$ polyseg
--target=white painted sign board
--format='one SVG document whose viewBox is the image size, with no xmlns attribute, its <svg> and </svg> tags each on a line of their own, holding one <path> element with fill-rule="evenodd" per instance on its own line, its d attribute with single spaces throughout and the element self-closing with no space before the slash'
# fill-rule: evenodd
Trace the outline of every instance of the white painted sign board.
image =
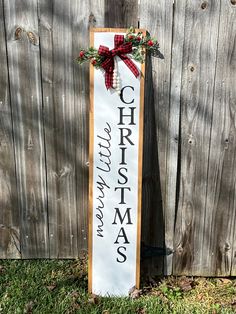
<svg viewBox="0 0 236 314">
<path fill-rule="evenodd" d="M 134 62 L 142 74 L 139 78 L 136 78 L 124 62 L 117 57 L 118 69 L 121 80 L 121 94 L 107 90 L 104 80 L 104 72 L 91 66 L 90 71 L 90 150 L 89 225 L 89 289 L 92 293 L 103 296 L 113 295 L 118 296 L 127 296 L 132 287 L 139 287 L 140 267 L 141 201 L 142 167 L 143 121 L 144 77 L 144 65 Z M 110 48 L 114 48 L 114 36 L 118 34 L 125 35 L 126 29 L 91 29 L 91 46 L 98 49 L 101 44 Z"/>
</svg>

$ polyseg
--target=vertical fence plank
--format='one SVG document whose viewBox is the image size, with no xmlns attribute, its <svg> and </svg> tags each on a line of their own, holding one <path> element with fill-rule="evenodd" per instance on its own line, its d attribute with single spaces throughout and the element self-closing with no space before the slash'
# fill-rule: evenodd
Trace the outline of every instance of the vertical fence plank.
<svg viewBox="0 0 236 314">
<path fill-rule="evenodd" d="M 77 103 L 75 109 L 75 116 L 77 117 L 76 130 L 76 160 L 77 186 L 78 234 L 78 249 L 79 253 L 84 250 L 87 250 L 88 242 L 87 238 L 88 220 L 87 211 L 88 213 L 88 171 L 89 167 L 88 160 L 89 132 L 89 72 L 89 64 L 84 64 L 81 66 L 74 64 L 74 75 L 75 81 L 74 90 Z M 73 48 L 73 57 L 77 57 L 81 48 L 87 49 L 90 45 L 89 40 L 89 31 L 90 27 L 104 27 L 104 0 L 89 1 L 91 2 L 83 1 L 79 2 L 78 10 L 79 14 L 75 14 L 74 31 L 76 37 Z"/>
<path fill-rule="evenodd" d="M 212 119 L 212 106 L 214 99 L 214 90 L 215 68 L 217 45 L 220 2 L 212 1 L 206 2 L 185 0 L 185 32 L 183 58 L 181 101 L 181 146 L 180 159 L 181 163 L 180 176 L 180 188 L 179 199 L 175 232 L 175 251 L 173 264 L 174 268 L 174 274 L 201 275 L 206 275 L 205 260 L 206 253 L 208 249 L 204 236 L 208 235 L 211 222 L 205 211 L 207 186 L 209 153 L 210 134 Z"/>
<path fill-rule="evenodd" d="M 120 0 L 73 1 L 1 0 L 0 5 L 0 54 L 1 58 L 0 91 L 0 258 L 20 258 L 27 258 L 48 257 L 50 248 L 50 257 L 69 258 L 77 257 L 79 252 L 87 248 L 88 129 L 89 90 L 88 79 L 88 65 L 79 66 L 74 62 L 80 48 L 89 46 L 89 27 L 136 27 L 145 28 L 158 39 L 164 59 L 151 58 L 147 60 L 145 107 L 143 185 L 142 239 L 145 244 L 172 249 L 174 241 L 174 260 L 171 255 L 150 260 L 148 273 L 167 274 L 174 274 L 223 276 L 236 275 L 235 184 L 236 145 L 235 140 L 235 74 L 235 24 L 236 6 L 229 0 L 189 1 L 174 1 Z M 40 39 L 38 35 L 38 20 L 40 16 Z M 7 65 L 9 63 L 9 83 Z M 49 211 L 47 212 L 47 193 Z"/>
<path fill-rule="evenodd" d="M 0 1 L 0 40 L 1 44 L 0 49 L 0 69 L 1 67 L 0 76 L 0 258 L 19 258 L 20 254 L 19 208 L 16 193 L 15 164 L 14 155 L 13 140 L 12 123 L 11 112 L 8 77 L 7 56 L 6 46 L 5 29 L 3 10 L 3 1 Z"/>
<path fill-rule="evenodd" d="M 171 247 L 173 251 L 174 243 L 174 230 L 176 210 L 178 199 L 179 185 L 178 178 L 179 169 L 181 165 L 181 161 L 179 158 L 179 149 L 181 140 L 179 132 L 180 132 L 180 97 L 181 91 L 182 69 L 183 48 L 184 38 L 185 12 L 185 1 L 175 1 L 173 9 L 174 11 L 172 24 L 174 24 L 172 37 L 171 66 L 171 84 L 169 117 L 169 121 L 167 134 L 168 138 L 167 161 L 166 160 L 167 166 L 166 199 L 166 206 L 165 210 L 166 214 L 166 229 L 167 231 L 165 235 L 166 241 Z M 167 274 L 172 274 L 172 263 L 173 255 L 168 256 L 166 261 L 167 269 Z"/>
<path fill-rule="evenodd" d="M 76 205 L 76 149 L 75 145 L 76 141 L 75 127 L 76 123 L 75 108 L 77 104 L 74 91 L 74 76 L 73 69 L 74 65 L 73 46 L 77 35 L 73 31 L 74 15 L 79 14 L 78 7 L 79 1 L 68 2 L 55 0 L 53 1 L 40 1 L 40 24 L 42 71 L 45 131 L 48 197 L 49 236 L 50 248 L 50 258 L 72 258 L 78 256 L 77 210 Z"/>
<path fill-rule="evenodd" d="M 91 3 L 77 0 L 68 3 L 55 0 L 51 2 L 45 1 L 40 1 L 40 23 L 41 45 L 43 89 L 45 126 L 48 193 L 49 227 L 50 247 L 50 257 L 70 258 L 77 257 L 79 252 L 87 248 L 87 211 L 88 177 L 88 112 L 89 108 L 88 95 L 88 66 L 79 67 L 75 61 L 80 48 L 87 48 L 89 44 L 89 26 L 103 25 L 104 6 L 102 0 Z"/>
<path fill-rule="evenodd" d="M 145 111 L 146 109 L 145 120 L 145 129 L 146 135 L 144 139 L 144 183 L 144 199 L 146 202 L 150 198 L 149 202 L 144 204 L 143 213 L 143 218 L 145 225 L 142 232 L 147 234 L 144 240 L 150 245 L 160 247 L 173 248 L 173 239 L 174 207 L 170 206 L 166 188 L 167 180 L 168 129 L 170 110 L 170 79 L 171 57 L 172 33 L 172 19 L 173 1 L 148 1 L 142 0 L 140 3 L 140 28 L 146 28 L 153 36 L 157 37 L 160 44 L 160 52 L 164 55 L 164 59 L 159 59 L 154 56 L 151 60 L 151 65 L 147 65 L 152 73 L 147 73 L 147 79 L 145 88 L 146 92 Z M 153 259 L 153 268 L 152 272 L 162 274 L 170 274 L 172 267 L 172 259 L 170 255 L 167 260 L 166 258 Z M 152 153 L 145 156 L 145 152 L 150 146 Z M 152 117 L 155 117 L 155 121 L 150 125 Z M 176 164 L 176 159 L 172 161 Z M 173 182 L 176 178 L 172 178 Z M 175 191 L 170 192 L 175 194 Z M 154 127 L 153 131 L 150 130 Z"/>
<path fill-rule="evenodd" d="M 13 124 L 16 159 L 16 172 L 18 197 L 20 204 L 21 218 L 21 250 L 23 258 L 27 258 L 48 257 L 47 211 L 46 204 L 46 194 L 44 145 L 42 114 L 41 84 L 38 27 L 37 0 L 25 0 L 19 1 L 5 0 L 4 4 L 6 23 L 10 87 L 13 118 Z"/>
<path fill-rule="evenodd" d="M 209 275 L 224 276 L 229 276 L 231 272 L 231 259 L 233 256 L 232 275 L 236 275 L 235 268 L 235 252 L 236 248 L 234 236 L 236 219 L 236 170 L 235 166 L 236 158 L 236 93 L 235 89 L 236 75 L 236 6 L 231 4 L 229 0 L 221 0 L 221 11 L 219 29 L 219 39 L 217 55 L 216 76 L 214 94 L 213 116 L 209 163 L 209 169 L 207 185 L 206 222 L 206 228 L 204 231 L 204 240 L 203 247 L 205 250 L 205 258 L 201 263 L 201 268 L 204 267 L 204 272 Z"/>
<path fill-rule="evenodd" d="M 138 0 L 118 0 L 120 1 L 112 0 L 105 0 L 105 23 L 106 23 L 105 27 L 118 28 L 129 28 L 130 26 L 137 27 L 138 27 Z"/>
</svg>

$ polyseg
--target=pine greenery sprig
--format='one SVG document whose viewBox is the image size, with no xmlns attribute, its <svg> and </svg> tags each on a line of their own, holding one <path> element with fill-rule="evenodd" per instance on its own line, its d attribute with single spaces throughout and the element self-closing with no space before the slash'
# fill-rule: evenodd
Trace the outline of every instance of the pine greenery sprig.
<svg viewBox="0 0 236 314">
<path fill-rule="evenodd" d="M 132 46 L 133 46 L 131 55 L 129 54 L 131 58 L 138 62 L 143 63 L 144 63 L 145 59 L 145 51 L 149 51 L 154 54 L 158 52 L 159 48 L 159 45 L 156 39 L 152 37 L 148 33 L 145 35 L 141 32 L 136 33 L 134 28 L 130 27 L 127 32 L 125 38 L 125 42 L 132 42 Z M 90 49 L 82 49 L 79 54 L 79 55 L 76 60 L 79 64 L 83 64 L 85 62 L 90 62 L 97 68 L 101 68 L 101 65 L 105 58 L 104 56 L 99 55 L 98 50 L 93 47 L 88 48 Z"/>
<path fill-rule="evenodd" d="M 94 66 L 98 68 L 101 67 L 101 63 L 103 62 L 104 58 L 104 57 L 99 55 L 98 52 L 98 50 L 92 47 L 91 47 L 87 50 L 83 49 L 81 50 L 77 59 L 77 61 L 79 64 L 83 64 L 83 63 L 88 61 L 92 63 Z"/>
<path fill-rule="evenodd" d="M 140 32 L 136 33 L 134 28 L 130 27 L 125 37 L 125 42 L 132 42 L 133 47 L 132 58 L 136 61 L 141 62 L 139 63 L 144 63 L 145 59 L 145 51 L 150 51 L 148 52 L 155 53 L 159 48 L 159 44 L 155 38 L 151 37 L 149 33 L 144 36 L 142 32 Z"/>
</svg>

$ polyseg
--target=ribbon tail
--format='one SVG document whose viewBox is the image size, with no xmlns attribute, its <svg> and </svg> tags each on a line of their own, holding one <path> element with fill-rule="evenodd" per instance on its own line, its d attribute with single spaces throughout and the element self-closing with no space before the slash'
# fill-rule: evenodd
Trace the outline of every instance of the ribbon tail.
<svg viewBox="0 0 236 314">
<path fill-rule="evenodd" d="M 114 62 L 113 58 L 109 57 L 101 64 L 102 67 L 105 71 L 105 85 L 107 89 L 112 88 L 113 86 L 113 74 L 114 66 Z"/>
<path fill-rule="evenodd" d="M 109 89 L 113 87 L 113 73 L 107 72 L 105 72 L 105 84 L 107 89 Z"/>
<path fill-rule="evenodd" d="M 126 56 L 120 55 L 120 57 L 127 66 L 132 72 L 135 76 L 136 78 L 139 77 L 140 73 L 139 69 L 137 67 L 131 59 Z"/>
</svg>

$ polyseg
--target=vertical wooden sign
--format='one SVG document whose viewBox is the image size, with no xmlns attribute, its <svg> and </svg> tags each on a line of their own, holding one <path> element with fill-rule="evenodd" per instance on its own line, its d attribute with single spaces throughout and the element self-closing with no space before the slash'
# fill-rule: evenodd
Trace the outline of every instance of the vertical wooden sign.
<svg viewBox="0 0 236 314">
<path fill-rule="evenodd" d="M 120 94 L 106 89 L 104 78 L 104 73 L 91 65 L 90 70 L 90 149 L 89 204 L 89 291 L 95 294 L 105 296 L 109 295 L 122 296 L 127 296 L 132 287 L 139 287 L 140 275 L 141 207 L 142 161 L 144 93 L 144 64 L 133 61 L 141 73 L 140 77 L 136 78 L 124 62 L 118 56 L 115 56 L 121 83 Z M 114 48 L 114 38 L 115 34 L 125 35 L 126 29 L 112 29 L 92 29 L 90 34 L 91 46 L 98 49 L 100 45 L 107 46 L 110 50 Z"/>
</svg>

